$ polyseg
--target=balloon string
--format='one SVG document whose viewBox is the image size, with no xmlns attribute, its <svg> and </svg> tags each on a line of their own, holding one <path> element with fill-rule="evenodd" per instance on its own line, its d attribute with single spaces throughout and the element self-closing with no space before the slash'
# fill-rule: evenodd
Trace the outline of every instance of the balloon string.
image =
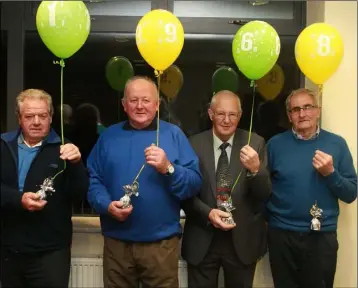
<svg viewBox="0 0 358 288">
<path fill-rule="evenodd" d="M 158 102 L 157 118 L 157 122 L 156 139 L 156 146 L 159 147 L 159 134 L 160 116 L 160 84 L 161 74 L 164 72 L 156 70 L 155 69 L 154 73 L 157 78 L 158 94 L 158 98 L 157 96 Z"/>
<path fill-rule="evenodd" d="M 156 139 L 156 146 L 159 147 L 159 130 L 160 120 L 159 116 L 160 98 L 160 76 L 162 73 L 162 71 L 159 71 L 155 70 L 154 73 L 157 78 L 158 86 L 158 105 L 157 116 L 157 120 Z M 141 167 L 139 171 L 134 179 L 132 183 L 132 185 L 136 183 L 146 164 L 145 162 Z"/>
<path fill-rule="evenodd" d="M 318 86 L 318 106 L 321 107 L 322 105 L 322 98 L 323 86 L 324 85 L 320 84 Z"/>
<path fill-rule="evenodd" d="M 61 103 L 60 107 L 61 119 L 61 142 L 63 146 L 64 144 L 64 130 L 63 111 L 63 72 L 65 65 L 65 63 L 63 59 L 59 60 L 61 61 L 56 61 L 52 62 L 55 64 L 59 64 L 61 67 L 61 83 L 60 81 L 61 89 L 60 87 L 61 95 Z M 66 160 L 64 160 L 64 166 L 63 170 L 59 171 L 53 178 L 53 181 L 59 174 L 63 173 L 66 168 Z"/>
<path fill-rule="evenodd" d="M 251 110 L 250 123 L 248 140 L 248 144 L 246 145 L 249 145 L 251 140 L 252 131 L 253 121 L 254 109 L 256 90 L 256 85 L 254 80 L 252 80 L 250 86 L 251 87 L 253 87 L 253 97 Z M 234 190 L 241 176 L 243 169 L 242 169 L 236 179 L 231 189 L 230 198 L 229 196 L 228 202 L 230 202 L 232 201 L 231 197 L 232 193 Z"/>
</svg>

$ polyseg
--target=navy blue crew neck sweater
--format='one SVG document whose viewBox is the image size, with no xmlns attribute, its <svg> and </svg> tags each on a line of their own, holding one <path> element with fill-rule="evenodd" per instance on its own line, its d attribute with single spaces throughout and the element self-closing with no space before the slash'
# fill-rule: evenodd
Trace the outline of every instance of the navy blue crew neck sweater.
<svg viewBox="0 0 358 288">
<path fill-rule="evenodd" d="M 310 209 L 315 202 L 323 211 L 323 215 L 321 231 L 335 231 L 337 228 L 337 221 L 339 213 L 339 208 L 338 199 L 348 203 L 353 202 L 357 196 L 357 175 L 353 164 L 353 160 L 345 140 L 341 137 L 337 135 L 321 129 L 317 138 L 313 140 L 301 140 L 296 138 L 290 130 L 275 136 L 268 143 L 268 160 L 272 183 L 272 195 L 270 200 L 267 205 L 268 213 L 268 222 L 270 227 L 293 231 L 306 232 L 310 231 L 311 218 Z M 324 177 L 313 167 L 312 160 L 317 149 L 332 156 L 335 171 L 331 175 Z"/>
</svg>

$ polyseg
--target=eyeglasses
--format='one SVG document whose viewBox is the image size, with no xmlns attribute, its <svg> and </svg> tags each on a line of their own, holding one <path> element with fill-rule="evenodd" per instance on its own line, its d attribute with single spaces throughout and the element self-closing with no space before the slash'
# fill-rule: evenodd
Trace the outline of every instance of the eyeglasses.
<svg viewBox="0 0 358 288">
<path fill-rule="evenodd" d="M 216 117 L 217 118 L 222 121 L 223 120 L 224 120 L 227 115 L 230 120 L 231 121 L 236 121 L 239 117 L 239 113 L 233 113 L 217 112 L 213 112 L 213 113 Z"/>
<path fill-rule="evenodd" d="M 288 110 L 290 113 L 295 114 L 299 114 L 301 111 L 302 110 L 306 112 L 310 112 L 319 107 L 314 105 L 309 104 L 307 105 L 302 106 L 304 107 L 293 107 L 292 109 Z"/>
</svg>

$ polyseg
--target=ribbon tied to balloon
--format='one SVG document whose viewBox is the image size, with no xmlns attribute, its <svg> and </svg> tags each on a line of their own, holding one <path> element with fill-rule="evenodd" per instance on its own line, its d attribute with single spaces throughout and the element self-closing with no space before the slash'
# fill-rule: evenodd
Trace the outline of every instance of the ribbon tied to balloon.
<svg viewBox="0 0 358 288">
<path fill-rule="evenodd" d="M 344 46 L 342 38 L 337 29 L 325 23 L 315 23 L 310 25 L 303 30 L 298 37 L 295 44 L 295 57 L 298 65 L 303 74 L 319 87 L 319 95 L 322 91 L 323 85 L 337 70 L 340 64 L 344 54 Z"/>
<path fill-rule="evenodd" d="M 87 39 L 90 31 L 91 22 L 89 12 L 83 1 L 42 1 L 39 6 L 36 15 L 36 27 L 41 39 L 45 45 L 56 57 L 60 58 L 60 61 L 54 61 L 55 64 L 59 64 L 61 68 L 61 136 L 62 144 L 64 144 L 63 123 L 63 69 L 66 65 L 64 60 L 72 56 L 83 46 Z M 52 181 L 56 176 L 64 171 L 63 169 L 53 177 Z M 64 170 L 66 167 L 66 161 L 64 161 Z"/>
<path fill-rule="evenodd" d="M 136 45 L 141 55 L 144 59 L 154 70 L 158 85 L 158 106 L 157 117 L 156 146 L 159 146 L 159 126 L 160 122 L 159 115 L 159 109 L 161 76 L 165 70 L 169 68 L 175 61 L 181 53 L 184 43 L 184 29 L 179 19 L 170 12 L 162 9 L 157 9 L 149 12 L 144 15 L 137 24 L 136 33 Z M 132 184 L 133 185 L 138 178 L 145 165 L 144 163 Z"/>
<path fill-rule="evenodd" d="M 249 133 L 248 140 L 248 145 L 250 144 L 253 120 L 254 104 L 256 85 L 255 81 L 265 76 L 273 68 L 277 61 L 280 54 L 281 44 L 279 36 L 276 30 L 269 24 L 267 22 L 255 20 L 243 25 L 237 32 L 234 37 L 232 45 L 232 51 L 234 60 L 239 70 L 251 81 L 251 85 L 253 88 L 253 98 L 251 112 Z M 232 187 L 232 192 L 237 184 L 243 170 L 241 170 Z"/>
</svg>

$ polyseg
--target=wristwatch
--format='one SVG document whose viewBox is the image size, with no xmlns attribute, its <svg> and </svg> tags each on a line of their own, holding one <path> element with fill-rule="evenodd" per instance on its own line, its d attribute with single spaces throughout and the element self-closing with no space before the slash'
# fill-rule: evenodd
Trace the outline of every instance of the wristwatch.
<svg viewBox="0 0 358 288">
<path fill-rule="evenodd" d="M 172 175 L 173 174 L 175 170 L 173 165 L 170 163 L 167 168 L 167 172 L 166 175 Z"/>
</svg>

